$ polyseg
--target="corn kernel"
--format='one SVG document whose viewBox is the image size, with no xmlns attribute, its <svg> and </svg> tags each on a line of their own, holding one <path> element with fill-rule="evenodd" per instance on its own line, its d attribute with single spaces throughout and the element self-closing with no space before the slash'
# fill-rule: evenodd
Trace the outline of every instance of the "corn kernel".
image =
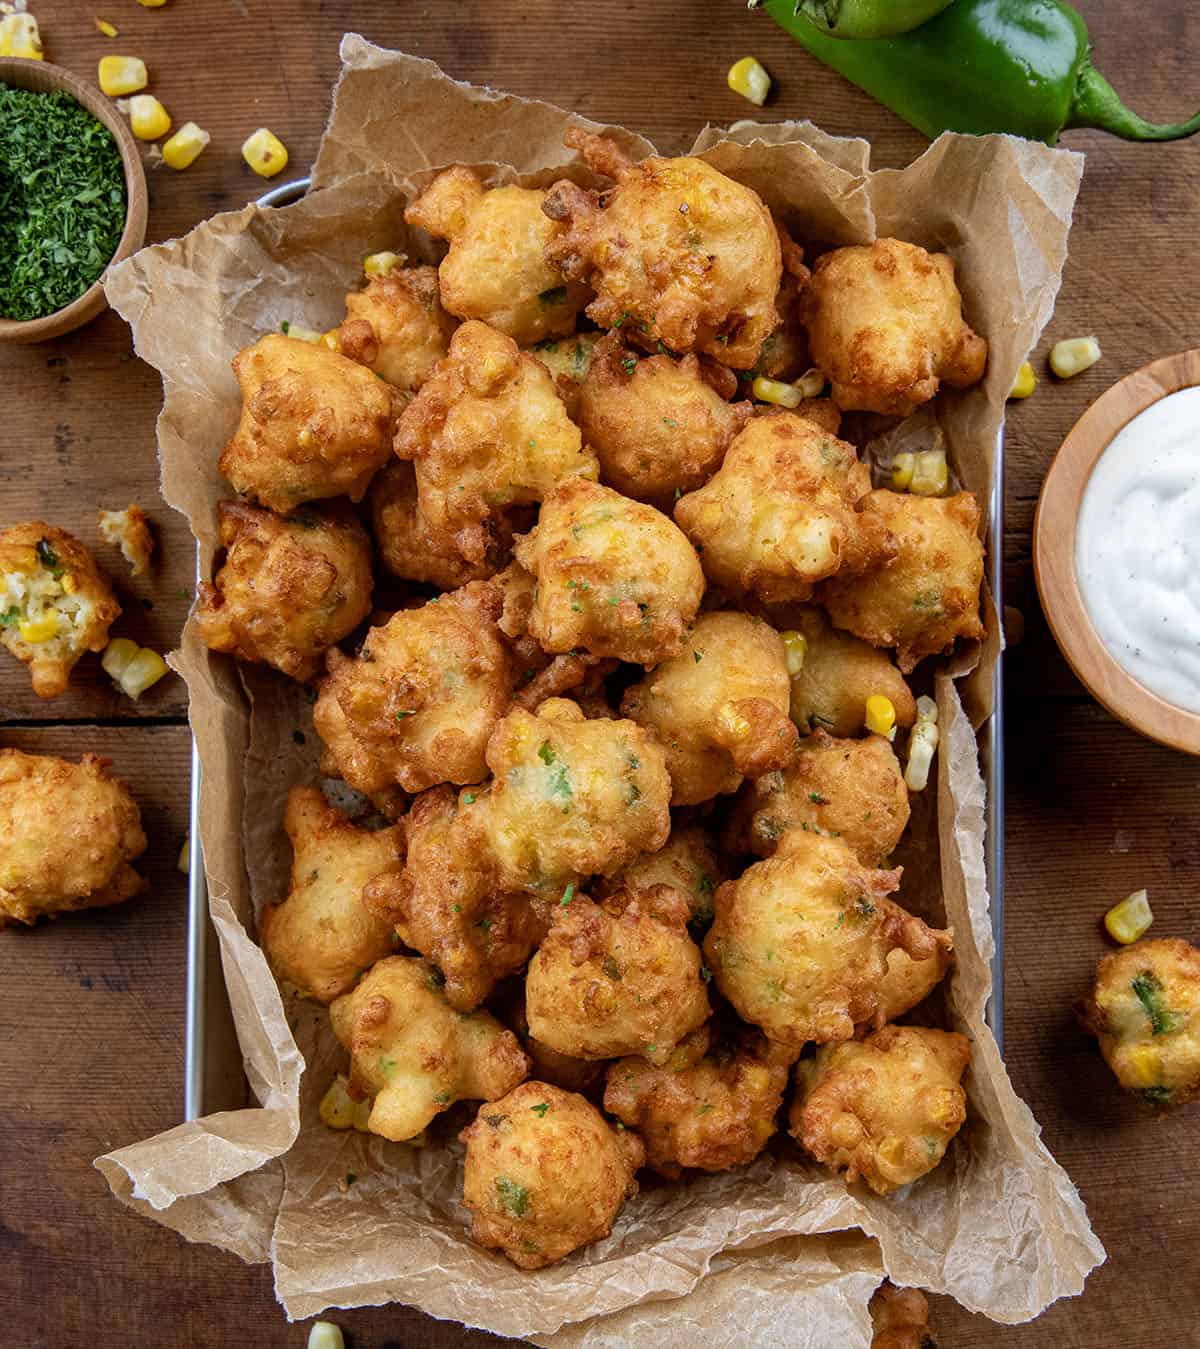
<svg viewBox="0 0 1200 1349">
<path fill-rule="evenodd" d="M 785 656 L 789 674 L 793 679 L 800 674 L 803 668 L 807 650 L 807 642 L 805 636 L 798 631 L 788 630 L 780 634 L 785 647 Z"/>
<path fill-rule="evenodd" d="M 1021 364 L 1008 397 L 1012 399 L 1022 399 L 1030 397 L 1037 386 L 1038 380 L 1031 363 L 1027 361 Z"/>
<path fill-rule="evenodd" d="M 14 57 L 41 61 L 45 59 L 43 46 L 36 18 L 29 13 L 12 13 L 0 20 L 0 56 Z"/>
<path fill-rule="evenodd" d="M 182 125 L 165 143 L 162 148 L 163 158 L 170 167 L 176 170 L 182 170 L 190 166 L 210 142 L 210 135 L 194 122 L 190 121 Z"/>
<path fill-rule="evenodd" d="M 340 328 L 334 328 L 326 332 L 320 336 L 320 344 L 335 352 L 340 352 Z"/>
<path fill-rule="evenodd" d="M 728 70 L 727 83 L 731 90 L 759 106 L 765 103 L 771 87 L 771 80 L 766 70 L 756 58 L 749 56 L 740 59 Z"/>
<path fill-rule="evenodd" d="M 148 73 L 145 63 L 139 58 L 127 56 L 112 55 L 101 58 L 98 67 L 98 81 L 103 92 L 110 97 L 124 96 L 135 93 L 144 88 L 148 82 Z"/>
<path fill-rule="evenodd" d="M 938 709 L 935 701 L 927 695 L 921 695 L 915 701 L 916 720 L 930 722 L 936 724 L 938 720 Z"/>
<path fill-rule="evenodd" d="M 75 594 L 78 589 L 78 583 L 74 574 L 70 572 L 66 572 L 62 577 L 60 583 L 65 594 Z"/>
<path fill-rule="evenodd" d="M 912 482 L 915 466 L 915 454 L 908 452 L 904 452 L 895 456 L 892 466 L 892 486 L 895 491 L 903 492 L 908 490 Z"/>
<path fill-rule="evenodd" d="M 161 656 L 150 648 L 139 647 L 117 678 L 117 682 L 122 691 L 132 699 L 136 700 L 147 690 L 169 673 L 169 668 Z"/>
<path fill-rule="evenodd" d="M 814 366 L 808 370 L 795 382 L 795 386 L 804 400 L 818 397 L 825 391 L 826 381 L 824 374 Z"/>
<path fill-rule="evenodd" d="M 728 738 L 734 740 L 745 740 L 752 734 L 753 728 L 747 717 L 740 713 L 733 702 L 725 702 L 718 708 L 715 719 L 718 729 Z"/>
<path fill-rule="evenodd" d="M 103 35 L 110 38 L 114 38 L 119 35 L 119 31 L 117 27 L 110 22 L 97 16 L 94 21 L 97 31 Z"/>
<path fill-rule="evenodd" d="M 185 835 L 177 859 L 177 870 L 186 875 L 190 873 L 190 854 L 191 850 L 190 833 Z"/>
<path fill-rule="evenodd" d="M 1093 336 L 1069 339 L 1057 342 L 1050 351 L 1049 364 L 1054 374 L 1064 379 L 1073 377 L 1088 369 L 1100 360 L 1102 353 L 1098 340 Z"/>
<path fill-rule="evenodd" d="M 265 178 L 273 177 L 284 169 L 288 162 L 288 153 L 284 145 L 268 128 L 260 127 L 249 136 L 242 145 L 242 154 L 245 161 L 254 172 Z"/>
<path fill-rule="evenodd" d="M 31 644 L 39 644 L 54 638 L 58 633 L 58 621 L 56 613 L 52 610 L 46 610 L 37 619 L 24 619 L 19 622 L 18 629 L 22 641 Z"/>
<path fill-rule="evenodd" d="M 368 277 L 385 276 L 398 269 L 403 267 L 406 260 L 406 255 L 388 251 L 383 251 L 365 256 L 363 264 L 364 275 Z"/>
<path fill-rule="evenodd" d="M 918 699 L 918 717 L 909 738 L 909 755 L 904 775 L 906 785 L 910 791 L 923 791 L 928 784 L 930 769 L 941 736 L 935 721 L 922 715 L 921 702 L 931 703 L 932 699 Z"/>
<path fill-rule="evenodd" d="M 171 126 L 171 118 L 164 106 L 153 94 L 139 94 L 129 100 L 129 112 L 131 129 L 138 138 L 144 140 L 157 140 L 168 132 Z"/>
<path fill-rule="evenodd" d="M 1137 1078 L 1130 1085 L 1141 1088 L 1158 1085 L 1161 1079 L 1162 1063 L 1160 1051 L 1156 1047 L 1149 1045 L 1135 1045 L 1128 1050 L 1124 1057 L 1124 1063 L 1128 1076 Z"/>
<path fill-rule="evenodd" d="M 119 681 L 126 668 L 137 653 L 138 643 L 126 638 L 115 638 L 110 641 L 105 649 L 101 660 L 102 668 L 114 681 Z"/>
<path fill-rule="evenodd" d="M 894 734 L 896 719 L 895 707 L 891 700 L 884 695 L 875 694 L 868 697 L 865 706 L 865 723 L 868 730 L 875 734 L 890 737 Z"/>
<path fill-rule="evenodd" d="M 949 485 L 949 476 L 945 452 L 941 450 L 931 450 L 917 453 L 914 457 L 914 465 L 909 489 L 913 494 L 921 496 L 940 496 L 945 494 Z"/>
<path fill-rule="evenodd" d="M 347 1080 L 344 1075 L 338 1075 L 331 1084 L 322 1098 L 319 1107 L 319 1116 L 323 1123 L 332 1128 L 342 1130 L 353 1127 L 354 1113 L 356 1102 L 348 1095 Z"/>
<path fill-rule="evenodd" d="M 143 7 L 150 8 L 155 8 L 164 6 L 168 0 L 137 0 Z"/>
<path fill-rule="evenodd" d="M 787 408 L 796 408 L 803 400 L 803 395 L 794 385 L 761 376 L 754 378 L 752 389 L 754 397 L 762 401 Z"/>
<path fill-rule="evenodd" d="M 341 1330 L 336 1324 L 326 1321 L 317 1321 L 311 1328 L 307 1344 L 307 1349 L 345 1349 L 344 1338 Z"/>
<path fill-rule="evenodd" d="M 1153 916 L 1146 889 L 1141 889 L 1131 894 L 1107 911 L 1104 918 L 1104 925 L 1109 934 L 1121 944 L 1130 944 L 1140 939 L 1152 924 Z"/>
</svg>

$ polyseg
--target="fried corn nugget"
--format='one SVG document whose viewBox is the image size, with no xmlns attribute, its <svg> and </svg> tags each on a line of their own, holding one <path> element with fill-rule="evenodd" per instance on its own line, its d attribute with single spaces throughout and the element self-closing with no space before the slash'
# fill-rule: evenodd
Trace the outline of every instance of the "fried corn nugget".
<svg viewBox="0 0 1200 1349">
<path fill-rule="evenodd" d="M 515 1034 L 531 1061 L 530 1076 L 536 1081 L 548 1083 L 570 1092 L 576 1092 L 594 1099 L 598 1103 L 603 1094 L 606 1062 L 584 1060 L 561 1054 L 534 1038 L 529 1031 L 522 980 L 513 982 L 500 1003 L 497 1015 Z"/>
<path fill-rule="evenodd" d="M 888 953 L 886 972 L 875 988 L 879 998 L 879 1006 L 873 1020 L 875 1024 L 891 1022 L 921 1003 L 944 978 L 953 963 L 950 949 L 939 946 L 932 956 L 915 960 L 898 947 Z"/>
<path fill-rule="evenodd" d="M 902 768 L 888 739 L 874 734 L 862 740 L 833 738 L 819 730 L 801 744 L 797 755 L 783 770 L 766 775 L 743 789 L 730 830 L 731 851 L 750 851 L 763 858 L 773 854 L 781 837 L 794 828 L 842 839 L 865 865 L 880 866 L 895 848 L 909 820 L 910 806 Z"/>
<path fill-rule="evenodd" d="M 509 185 L 486 189 L 471 169 L 459 165 L 441 172 L 406 210 L 405 221 L 449 242 L 449 251 L 437 270 L 444 308 L 461 318 L 481 320 L 524 345 L 573 332 L 577 314 L 591 298 L 588 287 L 565 277 L 560 269 L 547 260 L 547 251 L 564 229 L 541 210 L 546 191 Z"/>
<path fill-rule="evenodd" d="M 430 266 L 397 269 L 369 279 L 364 288 L 346 295 L 347 318 L 336 331 L 337 347 L 343 355 L 365 366 L 401 391 L 416 392 L 429 376 L 437 362 L 447 354 L 449 341 L 457 325 L 440 303 L 437 270 Z"/>
<path fill-rule="evenodd" d="M 0 533 L 0 642 L 19 661 L 29 666 L 33 691 L 43 699 L 57 697 L 67 689 L 72 669 L 87 651 L 101 652 L 109 641 L 109 629 L 122 612 L 110 586 L 87 549 L 69 533 L 39 520 L 14 525 Z"/>
<path fill-rule="evenodd" d="M 869 469 L 858 461 L 854 447 L 823 430 L 811 417 L 784 412 L 753 419 L 731 444 L 720 469 L 703 487 L 683 497 L 674 508 L 675 519 L 700 552 L 708 580 L 733 595 L 756 594 L 767 603 L 785 603 L 809 599 L 816 582 L 840 572 L 859 572 L 895 551 L 882 520 L 860 514 L 856 506 L 870 491 Z"/>
<path fill-rule="evenodd" d="M 871 1349 L 937 1349 L 930 1334 L 928 1302 L 923 1293 L 914 1288 L 898 1288 L 885 1280 L 872 1296 L 869 1307 L 874 1332 Z"/>
<path fill-rule="evenodd" d="M 811 607 L 771 613 L 777 627 L 797 632 L 806 639 L 803 664 L 791 683 L 791 717 L 804 735 L 820 729 L 841 740 L 863 734 L 867 698 L 877 694 L 889 698 L 895 710 L 897 727 L 909 729 L 916 718 L 916 703 L 910 689 L 888 653 L 832 627 L 822 610 Z"/>
<path fill-rule="evenodd" d="M 764 340 L 758 360 L 749 376 L 761 375 L 786 382 L 795 381 L 813 366 L 807 336 L 800 313 L 800 298 L 808 282 L 809 270 L 802 266 L 802 254 L 797 249 L 798 257 L 785 261 L 785 268 L 775 304 L 780 320 L 779 326 Z M 791 241 L 783 235 L 781 239 L 786 250 Z M 831 429 L 835 435 L 839 427 L 835 425 Z"/>
<path fill-rule="evenodd" d="M 972 386 L 982 378 L 987 360 L 988 344 L 965 323 L 953 262 L 946 254 L 931 254 L 919 246 L 894 239 L 880 239 L 870 245 L 839 248 L 818 258 L 800 302 L 814 361 L 831 382 L 833 399 L 842 408 L 906 416 L 936 395 L 940 380 L 957 387 Z"/>
<path fill-rule="evenodd" d="M 513 678 L 509 654 L 496 625 L 502 598 L 487 582 L 474 582 L 414 609 L 399 611 L 381 626 L 370 629 L 356 659 L 332 649 L 314 709 L 314 726 L 326 746 L 331 763 L 350 785 L 369 796 L 395 784 L 412 793 L 443 782 L 472 783 L 485 777 L 484 747 L 510 700 Z"/>
<path fill-rule="evenodd" d="M 487 746 L 487 762 L 495 778 L 482 816 L 489 854 L 495 858 L 501 883 L 508 888 L 522 888 L 557 899 L 562 887 L 580 876 L 615 872 L 639 853 L 660 848 L 670 833 L 670 781 L 662 748 L 643 728 L 628 720 L 586 719 L 582 711 L 569 700 L 551 699 L 533 714 L 516 707 L 498 724 Z"/>
<path fill-rule="evenodd" d="M 350 1094 L 357 1099 L 374 1098 L 367 1126 L 371 1132 L 396 1142 L 414 1138 L 441 1112 L 460 1099 L 497 1100 L 526 1078 L 529 1062 L 511 1032 L 503 1028 L 490 1013 L 480 1010 L 467 1014 L 453 1009 L 444 997 L 442 975 L 424 959 L 394 955 L 377 963 L 351 992 L 335 1000 L 330 1007 L 331 1028 L 351 1054 Z"/>
<path fill-rule="evenodd" d="M 786 1088 L 792 1053 L 749 1030 L 729 1042 L 715 1041 L 709 1023 L 680 1043 L 666 1064 L 658 1068 L 637 1057 L 624 1058 L 608 1067 L 604 1109 L 639 1132 L 645 1145 L 647 1164 L 667 1178 L 677 1179 L 685 1167 L 717 1172 L 752 1162 L 776 1131 L 775 1118 Z"/>
<path fill-rule="evenodd" d="M 778 634 L 764 622 L 742 613 L 716 612 L 700 615 L 680 654 L 662 663 L 624 694 L 621 714 L 653 730 L 665 747 L 672 784 L 672 805 L 696 804 L 736 790 L 745 776 L 758 777 L 783 767 L 796 751 L 798 735 L 789 715 L 789 678 L 784 645 Z"/>
<path fill-rule="evenodd" d="M 819 596 L 835 625 L 876 646 L 894 648 L 899 669 L 906 675 L 926 656 L 950 651 L 957 638 L 982 640 L 986 632 L 980 618 L 980 591 L 983 578 L 984 549 L 978 535 L 979 507 L 975 497 L 967 491 L 948 498 L 928 498 L 876 489 L 863 500 L 862 520 L 873 521 L 896 541 L 895 556 L 861 575 L 838 575 L 824 585 Z"/>
<path fill-rule="evenodd" d="M 453 536 L 459 554 L 473 563 L 485 559 L 490 540 L 488 525 L 512 506 L 539 502 L 560 480 L 578 475 L 594 478 L 598 471 L 595 456 L 583 444 L 579 429 L 570 421 L 547 368 L 510 339 L 480 322 L 464 322 L 451 339 L 448 355 L 438 365 L 399 419 L 395 440 L 396 456 L 414 462 L 421 513 L 432 526 Z"/>
<path fill-rule="evenodd" d="M 147 572 L 155 547 L 155 538 L 148 518 L 143 510 L 135 504 L 131 504 L 121 511 L 102 509 L 98 510 L 98 526 L 100 534 L 104 541 L 120 548 L 123 557 L 130 567 L 131 575 L 135 577 L 143 575 Z"/>
<path fill-rule="evenodd" d="M 499 979 L 522 968 L 546 929 L 526 894 L 501 891 L 483 847 L 477 811 L 459 810 L 459 796 L 449 787 L 437 787 L 418 796 L 404 822 L 407 850 L 406 861 L 377 875 L 363 892 L 363 901 L 371 912 L 393 924 L 405 943 L 428 958 L 444 974 L 446 1000 L 458 1010 L 471 1011 L 488 996 Z M 466 807 L 480 798 L 477 792 L 465 792 Z"/>
<path fill-rule="evenodd" d="M 593 332 L 573 333 L 565 338 L 544 340 L 531 348 L 530 353 L 544 365 L 553 378 L 557 390 L 571 419 L 577 422 L 580 394 L 591 365 L 600 335 Z"/>
<path fill-rule="evenodd" d="M 733 438 L 741 431 L 753 412 L 750 402 L 728 403 L 706 378 L 700 360 L 692 354 L 676 360 L 666 354 L 640 359 L 614 332 L 600 342 L 580 391 L 577 418 L 585 440 L 597 454 L 602 480 L 622 494 L 668 511 L 679 494 L 699 488 L 719 466 Z"/>
<path fill-rule="evenodd" d="M 39 917 L 119 903 L 143 891 L 147 883 L 130 865 L 147 847 L 138 809 L 125 783 L 106 772 L 107 760 L 86 754 L 77 765 L 55 756 L 29 754 L 10 748 L 0 750 L 0 850 L 0 928 L 7 923 L 35 924 Z"/>
<path fill-rule="evenodd" d="M 1120 1085 L 1160 1108 L 1184 1104 L 1200 1095 L 1200 950 L 1180 938 L 1156 939 L 1144 939 L 1103 957 L 1099 964 L 1093 992 L 1080 1008 L 1085 1027 L 1098 1037 L 1100 1050 Z"/>
<path fill-rule="evenodd" d="M 250 496 L 269 509 L 285 516 L 306 501 L 346 495 L 356 502 L 362 499 L 373 474 L 389 460 L 395 402 L 392 390 L 365 367 L 322 345 L 271 333 L 237 354 L 232 365 L 244 399 L 239 426 L 219 458 L 218 469 L 239 494 Z"/>
<path fill-rule="evenodd" d="M 563 481 L 545 497 L 537 527 L 515 543 L 516 558 L 536 580 L 528 629 L 547 652 L 564 653 L 581 647 L 589 653 L 650 667 L 680 651 L 685 632 L 698 610 L 705 582 L 699 559 L 681 530 L 663 513 L 597 484 L 578 478 Z"/>
<path fill-rule="evenodd" d="M 285 518 L 240 502 L 221 502 L 218 507 L 220 543 L 228 552 L 212 583 L 201 583 L 196 617 L 201 640 L 212 649 L 233 654 L 244 660 L 265 663 L 304 683 L 320 670 L 326 650 L 350 633 L 369 613 L 373 584 L 370 541 L 351 509 L 342 502 L 306 507 Z"/>
<path fill-rule="evenodd" d="M 498 1249 L 522 1270 L 538 1269 L 554 1263 L 580 1247 L 608 1236 L 621 1206 L 638 1191 L 633 1175 L 644 1161 L 644 1148 L 635 1134 L 612 1128 L 595 1107 L 581 1096 L 541 1081 L 528 1081 L 495 1102 L 481 1108 L 474 1122 L 459 1134 L 466 1145 L 463 1203 L 472 1213 L 470 1236 L 480 1245 Z"/>
<path fill-rule="evenodd" d="M 686 932 L 690 913 L 685 897 L 671 887 L 617 893 L 598 905 L 578 893 L 559 906 L 550 930 L 531 961 L 526 978 L 526 1012 L 531 1035 L 543 1043 L 569 1057 L 591 1060 L 638 1054 L 656 1065 L 665 1063 L 680 1040 L 703 1024 L 710 1012 L 699 949 Z"/>
<path fill-rule="evenodd" d="M 636 891 L 667 884 L 686 896 L 690 907 L 689 930 L 694 934 L 702 934 L 711 923 L 713 914 L 713 897 L 716 887 L 727 878 L 706 830 L 701 825 L 675 826 L 666 843 L 657 851 L 639 855 L 609 878 L 595 882 L 596 895 L 602 900 L 622 890 Z"/>
<path fill-rule="evenodd" d="M 292 983 L 303 995 L 326 1004 L 351 989 L 359 976 L 394 950 L 393 927 L 373 914 L 363 902 L 363 886 L 402 856 L 403 845 L 398 825 L 371 832 L 352 823 L 314 787 L 296 787 L 288 795 L 284 823 L 294 854 L 289 889 L 282 902 L 265 907 L 260 919 L 260 943 L 278 979 Z"/>
<path fill-rule="evenodd" d="M 719 989 L 745 1021 L 760 1027 L 771 1039 L 798 1050 L 805 1043 L 850 1039 L 855 1025 L 878 1017 L 878 983 L 885 973 L 887 952 L 898 947 L 920 960 L 951 944 L 951 933 L 933 930 L 885 897 L 899 885 L 900 871 L 878 871 L 861 864 L 844 841 L 795 829 L 780 839 L 775 855 L 748 868 L 738 880 L 724 883 L 715 894 L 715 918 L 704 944 L 705 958 Z"/>
<path fill-rule="evenodd" d="M 544 213 L 568 226 L 547 248 L 547 258 L 572 279 L 588 282 L 597 294 L 586 312 L 600 328 L 622 324 L 636 343 L 652 351 L 660 341 L 677 353 L 704 352 L 731 367 L 748 370 L 758 358 L 763 341 L 778 325 L 774 301 L 782 275 L 781 244 L 772 216 L 756 193 L 698 159 L 649 157 L 634 165 L 611 140 L 569 127 L 564 136 L 565 145 L 578 150 L 593 172 L 615 179 L 616 187 L 601 197 L 566 180 L 554 184 L 543 203 Z"/>
<path fill-rule="evenodd" d="M 802 1062 L 789 1120 L 789 1132 L 816 1160 L 851 1183 L 862 1178 L 877 1194 L 888 1194 L 924 1176 L 940 1163 L 948 1146 L 966 1118 L 966 1095 L 959 1082 L 970 1060 L 970 1043 L 962 1034 L 926 1028 L 888 1025 L 861 1040 L 820 1047 L 814 1060 Z"/>
<path fill-rule="evenodd" d="M 444 590 L 453 590 L 474 580 L 486 580 L 508 564 L 513 532 L 505 515 L 484 523 L 484 553 L 480 559 L 469 561 L 459 553 L 453 532 L 433 526 L 419 508 L 415 470 L 410 462 L 395 460 L 374 478 L 368 496 L 372 529 L 381 560 L 391 573 L 403 579 L 428 583 Z"/>
</svg>

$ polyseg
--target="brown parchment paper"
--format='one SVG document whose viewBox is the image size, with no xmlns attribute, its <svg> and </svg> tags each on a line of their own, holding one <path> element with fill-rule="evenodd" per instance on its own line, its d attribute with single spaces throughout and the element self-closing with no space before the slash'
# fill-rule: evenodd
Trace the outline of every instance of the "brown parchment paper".
<svg viewBox="0 0 1200 1349">
<path fill-rule="evenodd" d="M 558 1347 L 779 1344 L 866 1349 L 870 1338 L 866 1301 L 885 1270 L 897 1281 L 943 1292 L 1000 1321 L 1017 1322 L 1078 1291 L 1103 1255 L 1074 1187 L 1043 1146 L 1033 1116 L 1013 1092 L 984 1016 L 993 943 L 983 857 L 983 789 L 972 720 L 987 708 L 998 637 L 980 648 L 971 717 L 948 674 L 936 681 L 942 732 L 937 787 L 919 796 L 899 860 L 906 867 L 900 901 L 926 917 L 955 926 L 957 965 L 932 1015 L 972 1037 L 968 1123 L 937 1171 L 888 1200 L 853 1191 L 807 1164 L 785 1139 L 747 1169 L 664 1185 L 649 1181 L 606 1239 L 550 1269 L 526 1274 L 464 1239 L 457 1112 L 442 1116 L 424 1150 L 321 1127 L 316 1103 L 344 1059 L 320 1009 L 283 999 L 252 935 L 256 911 L 285 892 L 289 857 L 280 819 L 286 790 L 316 777 L 316 742 L 305 692 L 259 667 L 241 670 L 203 650 L 190 623 L 175 661 L 190 688 L 192 724 L 203 766 L 201 825 L 214 921 L 247 1075 L 259 1106 L 193 1121 L 96 1161 L 119 1199 L 185 1235 L 273 1265 L 278 1295 L 289 1317 L 396 1299 L 445 1318 Z M 207 569 L 214 553 L 216 503 L 226 492 L 214 464 L 239 412 L 229 361 L 238 349 L 287 318 L 321 329 L 336 324 L 365 254 L 385 246 L 432 258 L 430 243 L 404 227 L 402 206 L 441 166 L 475 164 L 490 182 L 547 183 L 563 173 L 589 181 L 561 144 L 565 126 L 590 122 L 551 106 L 457 83 L 428 62 L 377 48 L 352 34 L 342 44 L 343 70 L 309 196 L 285 210 L 246 209 L 209 220 L 183 239 L 145 249 L 109 273 L 108 298 L 132 325 L 138 353 L 162 372 L 165 399 L 158 429 L 164 497 L 189 518 Z M 909 169 L 871 172 L 866 141 L 834 139 L 804 122 L 704 130 L 693 151 L 758 190 L 801 239 L 834 245 L 892 233 L 953 254 L 970 321 L 992 344 L 985 384 L 937 399 L 958 478 L 987 502 L 1007 390 L 1054 307 L 1082 158 L 1016 139 L 943 136 Z M 653 149 L 642 137 L 612 129 L 635 155 Z"/>
</svg>

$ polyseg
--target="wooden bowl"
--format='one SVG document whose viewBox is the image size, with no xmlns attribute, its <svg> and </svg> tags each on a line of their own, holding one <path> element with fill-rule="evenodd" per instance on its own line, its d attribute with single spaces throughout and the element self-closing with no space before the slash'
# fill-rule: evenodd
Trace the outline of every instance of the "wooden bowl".
<svg viewBox="0 0 1200 1349">
<path fill-rule="evenodd" d="M 65 69 L 49 63 L 17 58 L 2 58 L 0 62 L 0 83 L 36 92 L 65 91 L 108 128 L 115 138 L 123 163 L 127 199 L 124 229 L 110 264 L 124 259 L 140 248 L 145 238 L 147 219 L 147 188 L 138 141 L 112 101 Z M 101 278 L 68 306 L 34 320 L 20 321 L 0 318 L 0 342 L 29 343 L 50 340 L 76 329 L 99 314 L 107 305 Z"/>
<path fill-rule="evenodd" d="M 1200 715 L 1174 706 L 1145 687 L 1118 664 L 1097 633 L 1082 598 L 1075 565 L 1076 525 L 1084 493 L 1093 468 L 1116 434 L 1136 416 L 1167 395 L 1200 384 L 1200 350 L 1190 350 L 1155 361 L 1122 379 L 1092 404 L 1067 435 L 1052 464 L 1041 493 L 1034 524 L 1033 551 L 1036 580 L 1042 606 L 1057 643 L 1076 675 L 1098 701 L 1133 729 L 1165 745 L 1200 756 Z"/>
</svg>

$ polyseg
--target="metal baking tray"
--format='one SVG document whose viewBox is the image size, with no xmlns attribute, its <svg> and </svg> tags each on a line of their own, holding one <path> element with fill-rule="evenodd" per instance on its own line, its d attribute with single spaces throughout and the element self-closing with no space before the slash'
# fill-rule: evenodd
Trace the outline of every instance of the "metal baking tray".
<svg viewBox="0 0 1200 1349">
<path fill-rule="evenodd" d="M 217 938 L 210 917 L 199 825 L 200 763 L 194 744 L 192 758 L 189 869 L 188 975 L 186 1000 L 185 1119 L 248 1105 L 248 1087 L 240 1067 L 241 1058 L 221 971 Z M 980 759 L 986 787 L 985 820 L 985 859 L 994 942 L 992 991 L 986 1018 L 1003 1053 L 1004 1000 L 1003 965 L 1004 904 L 1004 676 L 1002 652 L 994 672 L 994 710 L 978 733 Z M 1002 622 L 1003 609 L 1002 586 L 1004 521 L 1004 428 L 997 436 L 994 476 L 986 537 L 988 578 L 998 618 Z M 259 206 L 282 206 L 298 200 L 307 191 L 311 180 L 304 178 L 273 189 L 258 199 Z M 201 581 L 200 558 L 197 552 L 197 582 Z"/>
</svg>

